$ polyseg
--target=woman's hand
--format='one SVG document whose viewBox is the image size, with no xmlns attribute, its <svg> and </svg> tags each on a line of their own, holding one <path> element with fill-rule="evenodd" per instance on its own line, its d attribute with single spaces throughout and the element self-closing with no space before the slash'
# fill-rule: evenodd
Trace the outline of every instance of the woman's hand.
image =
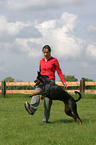
<svg viewBox="0 0 96 145">
<path fill-rule="evenodd" d="M 63 84 L 66 89 L 68 86 L 66 82 Z"/>
</svg>

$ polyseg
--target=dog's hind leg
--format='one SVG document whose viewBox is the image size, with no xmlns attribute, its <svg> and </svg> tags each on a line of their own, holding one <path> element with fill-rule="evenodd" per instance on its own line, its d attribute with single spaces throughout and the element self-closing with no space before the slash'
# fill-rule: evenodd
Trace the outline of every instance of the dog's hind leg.
<svg viewBox="0 0 96 145">
<path fill-rule="evenodd" d="M 69 104 L 69 107 L 73 116 L 74 116 L 73 119 L 75 116 L 76 121 L 78 119 L 80 126 L 82 122 L 77 112 L 77 106 L 74 106 L 73 110 Z"/>
<path fill-rule="evenodd" d="M 82 122 L 77 112 L 77 106 L 75 102 L 71 99 L 68 101 L 69 107 L 71 110 L 71 112 L 76 119 L 78 119 L 78 120 L 81 126 L 81 122 Z"/>
<path fill-rule="evenodd" d="M 69 116 L 75 119 L 74 120 L 76 123 L 77 118 L 74 114 L 73 112 L 72 114 L 71 106 L 70 108 L 69 104 L 65 104 L 65 113 Z"/>
<path fill-rule="evenodd" d="M 77 112 L 77 110 L 73 109 L 73 114 L 75 114 L 75 115 L 78 120 L 81 126 L 82 121 L 79 116 Z"/>
</svg>

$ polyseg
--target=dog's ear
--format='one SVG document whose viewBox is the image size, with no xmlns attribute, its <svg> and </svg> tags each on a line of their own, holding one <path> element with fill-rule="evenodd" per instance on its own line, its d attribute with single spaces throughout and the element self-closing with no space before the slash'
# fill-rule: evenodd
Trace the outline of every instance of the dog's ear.
<svg viewBox="0 0 96 145">
<path fill-rule="evenodd" d="M 39 77 L 41 75 L 39 71 L 37 72 L 38 74 Z"/>
</svg>

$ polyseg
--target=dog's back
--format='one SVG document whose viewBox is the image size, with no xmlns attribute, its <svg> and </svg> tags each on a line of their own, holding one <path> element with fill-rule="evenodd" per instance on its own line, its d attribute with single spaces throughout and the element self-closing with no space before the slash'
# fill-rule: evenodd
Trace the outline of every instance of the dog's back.
<svg viewBox="0 0 96 145">
<path fill-rule="evenodd" d="M 59 100 L 64 102 L 68 102 L 68 101 L 70 98 L 73 99 L 71 96 L 72 95 L 70 95 L 61 87 L 55 84 L 47 84 L 46 82 L 45 87 L 45 92 L 47 93 L 48 97 L 49 98 L 53 100 Z"/>
</svg>

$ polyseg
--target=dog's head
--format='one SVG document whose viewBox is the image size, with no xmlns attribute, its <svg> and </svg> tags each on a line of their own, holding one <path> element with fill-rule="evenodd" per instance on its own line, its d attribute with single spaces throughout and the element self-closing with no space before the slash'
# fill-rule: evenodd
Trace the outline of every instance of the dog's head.
<svg viewBox="0 0 96 145">
<path fill-rule="evenodd" d="M 38 74 L 38 75 L 35 81 L 33 82 L 35 82 L 35 86 L 39 85 L 41 83 L 45 84 L 49 77 L 46 75 L 41 75 L 39 71 Z"/>
</svg>

